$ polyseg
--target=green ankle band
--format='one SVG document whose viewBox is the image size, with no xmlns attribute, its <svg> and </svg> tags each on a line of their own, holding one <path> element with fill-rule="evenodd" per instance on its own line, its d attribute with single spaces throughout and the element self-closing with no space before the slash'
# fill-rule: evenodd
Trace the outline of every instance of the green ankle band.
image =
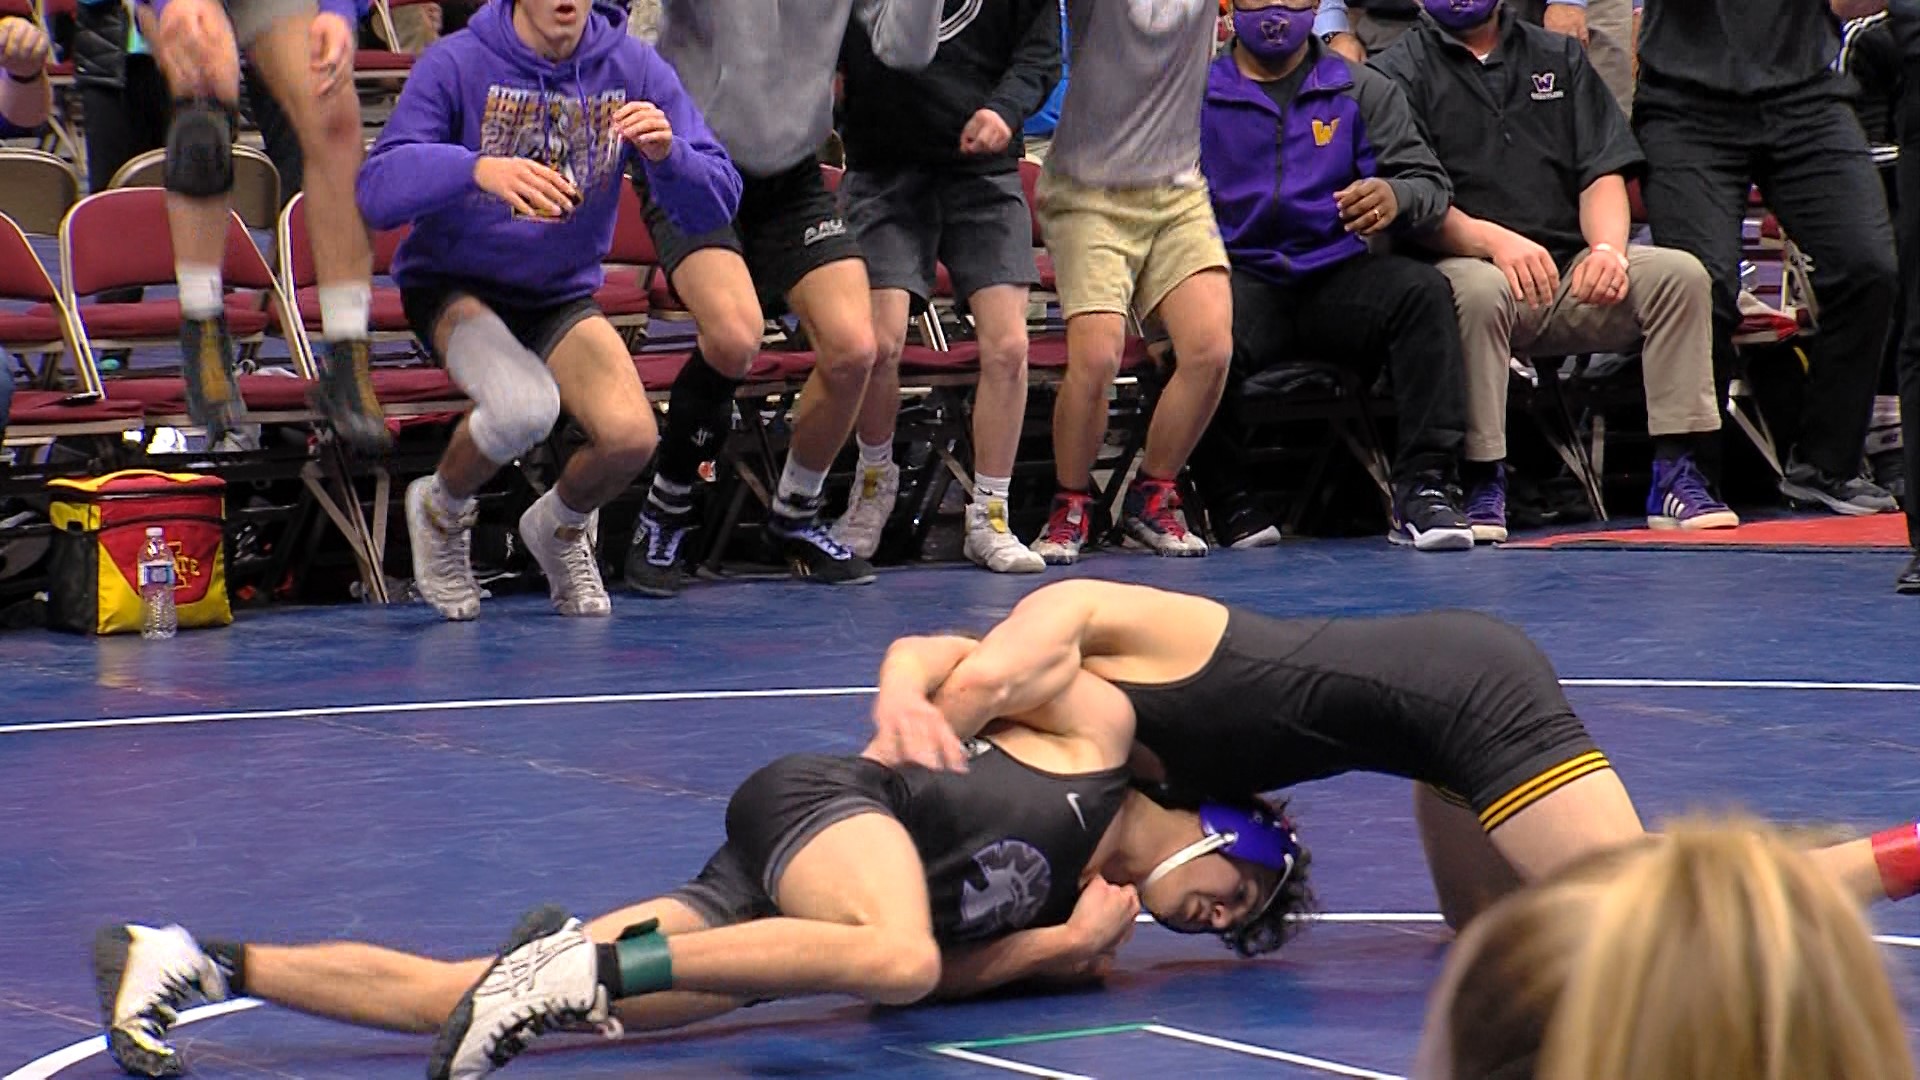
<svg viewBox="0 0 1920 1080">
<path fill-rule="evenodd" d="M 627 997 L 670 989 L 672 985 L 672 963 L 666 936 L 658 931 L 657 920 L 650 920 L 624 931 L 614 945 L 621 985 Z"/>
</svg>

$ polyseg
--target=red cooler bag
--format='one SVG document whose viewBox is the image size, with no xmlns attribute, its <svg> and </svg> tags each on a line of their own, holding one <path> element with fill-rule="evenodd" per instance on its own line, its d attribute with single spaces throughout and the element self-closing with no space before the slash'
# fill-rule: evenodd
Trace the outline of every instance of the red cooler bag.
<svg viewBox="0 0 1920 1080">
<path fill-rule="evenodd" d="M 146 470 L 126 470 L 86 480 L 50 480 L 50 518 L 54 528 L 48 623 L 55 628 L 90 634 L 138 633 L 143 623 L 143 606 L 138 587 L 138 566 L 148 527 L 162 527 L 176 565 L 175 600 L 180 628 L 223 626 L 233 621 L 225 574 L 224 533 L 224 481 L 217 477 Z"/>
</svg>

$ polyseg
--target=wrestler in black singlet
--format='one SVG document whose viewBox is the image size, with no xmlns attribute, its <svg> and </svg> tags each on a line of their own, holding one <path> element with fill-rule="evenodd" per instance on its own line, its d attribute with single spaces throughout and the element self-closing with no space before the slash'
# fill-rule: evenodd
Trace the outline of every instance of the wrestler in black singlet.
<svg viewBox="0 0 1920 1080">
<path fill-rule="evenodd" d="M 924 865 L 936 939 L 943 944 L 988 939 L 1023 929 L 1064 924 L 1080 895 L 1080 877 L 1128 793 L 1129 775 L 1125 767 L 1077 775 L 1049 774 L 1014 759 L 985 737 L 967 741 L 970 760 L 968 773 L 937 772 L 918 767 L 890 768 L 865 758 L 799 754 L 783 758 L 759 770 L 736 791 L 727 814 L 728 841 L 695 880 L 673 894 L 715 927 L 774 915 L 778 880 L 795 853 L 830 825 L 863 812 L 880 812 L 900 820 L 913 840 Z"/>
<path fill-rule="evenodd" d="M 1214 795 L 1263 792 L 1352 771 L 1379 772 L 1429 783 L 1472 807 L 1490 831 L 1524 807 L 1576 778 L 1610 767 L 1566 701 L 1551 663 L 1523 633 L 1502 621 L 1471 611 L 1447 611 L 1385 617 L 1276 619 L 1230 606 L 1228 624 L 1210 660 L 1197 674 L 1178 682 L 1152 685 L 1120 684 L 1136 711 L 1136 739 L 1159 756 L 1173 785 Z"/>
</svg>

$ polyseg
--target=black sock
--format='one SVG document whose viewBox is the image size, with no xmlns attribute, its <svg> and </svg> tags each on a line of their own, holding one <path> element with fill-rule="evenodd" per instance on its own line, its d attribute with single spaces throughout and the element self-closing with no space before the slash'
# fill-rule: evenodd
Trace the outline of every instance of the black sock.
<svg viewBox="0 0 1920 1080">
<path fill-rule="evenodd" d="M 696 347 L 671 387 L 667 420 L 656 461 L 656 474 L 678 489 L 690 489 L 695 482 L 700 464 L 715 457 L 730 425 L 730 411 L 739 383 L 717 372 Z"/>
<path fill-rule="evenodd" d="M 613 944 L 601 944 L 596 946 L 596 979 L 598 984 L 606 989 L 609 1001 L 618 1001 L 627 996 L 623 984 L 617 947 Z"/>
<path fill-rule="evenodd" d="M 1692 452 L 1694 439 L 1687 435 L 1662 435 L 1653 437 L 1654 458 L 1658 461 L 1674 462 Z"/>
<path fill-rule="evenodd" d="M 1484 482 L 1490 482 L 1494 479 L 1499 462 L 1482 462 L 1462 461 L 1459 470 L 1463 483 L 1469 487 Z"/>
<path fill-rule="evenodd" d="M 213 961 L 223 974 L 231 996 L 237 997 L 247 995 L 245 973 L 245 955 L 246 947 L 245 943 L 210 941 L 201 943 L 203 950 Z"/>
</svg>

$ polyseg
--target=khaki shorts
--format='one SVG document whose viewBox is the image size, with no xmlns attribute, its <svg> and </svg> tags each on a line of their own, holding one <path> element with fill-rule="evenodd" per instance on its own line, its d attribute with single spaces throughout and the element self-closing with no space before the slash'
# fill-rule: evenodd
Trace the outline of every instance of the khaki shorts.
<svg viewBox="0 0 1920 1080">
<path fill-rule="evenodd" d="M 1115 189 L 1088 186 L 1049 170 L 1042 172 L 1036 191 L 1038 212 L 1054 267 L 1063 318 L 1090 313 L 1136 313 L 1148 317 L 1175 287 L 1198 272 L 1230 267 L 1205 185 Z"/>
</svg>

